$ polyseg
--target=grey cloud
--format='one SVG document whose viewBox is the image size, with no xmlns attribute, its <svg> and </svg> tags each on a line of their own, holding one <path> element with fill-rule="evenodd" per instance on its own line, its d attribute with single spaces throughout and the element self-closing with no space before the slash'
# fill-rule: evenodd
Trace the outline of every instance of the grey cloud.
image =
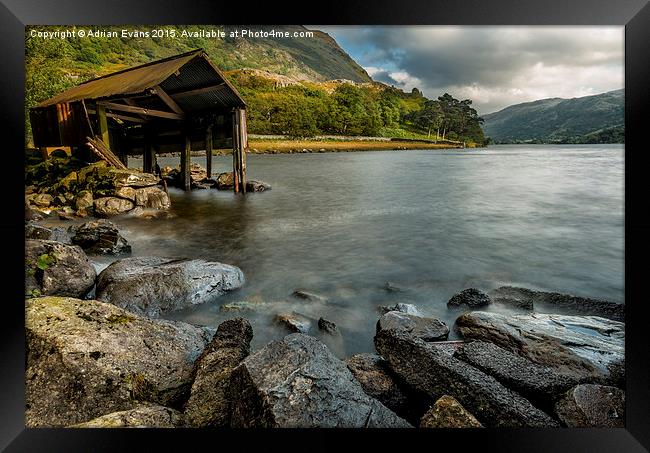
<svg viewBox="0 0 650 453">
<path fill-rule="evenodd" d="M 516 102 L 526 102 L 532 96 L 551 97 L 604 91 L 623 87 L 623 27 L 426 27 L 422 26 L 400 27 L 377 26 L 373 27 L 318 27 L 336 37 L 341 37 L 351 46 L 362 50 L 361 65 L 377 67 L 377 81 L 392 80 L 391 71 L 380 71 L 387 63 L 421 81 L 423 93 L 435 97 L 446 91 L 481 92 L 484 99 L 479 98 L 474 101 L 482 112 L 502 106 L 496 97 L 510 98 Z M 518 98 L 514 92 L 521 92 Z"/>
</svg>

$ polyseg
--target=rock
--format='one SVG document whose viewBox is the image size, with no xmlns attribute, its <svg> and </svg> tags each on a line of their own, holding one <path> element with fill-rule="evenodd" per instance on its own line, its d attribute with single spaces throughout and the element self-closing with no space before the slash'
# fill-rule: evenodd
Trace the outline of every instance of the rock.
<svg viewBox="0 0 650 453">
<path fill-rule="evenodd" d="M 365 393 L 381 402 L 381 403 L 401 417 L 407 419 L 411 419 L 413 415 L 414 409 L 420 405 L 418 400 L 414 398 L 411 392 L 401 384 L 390 374 L 387 363 L 378 354 L 366 353 L 361 354 L 357 354 L 347 359 L 346 363 L 347 367 L 360 384 Z"/>
<path fill-rule="evenodd" d="M 113 197 L 102 197 L 94 200 L 94 211 L 98 217 L 106 217 L 118 215 L 129 211 L 134 208 L 134 203 L 132 201 L 121 198 Z"/>
<path fill-rule="evenodd" d="M 200 164 L 192 163 L 190 167 L 190 175 L 191 179 L 193 182 L 197 182 L 203 180 L 207 178 L 207 170 L 199 165 Z"/>
<path fill-rule="evenodd" d="M 249 311 L 256 311 L 261 310 L 267 308 L 269 304 L 264 302 L 244 301 L 236 301 L 227 303 L 220 306 L 220 310 L 226 312 Z"/>
<path fill-rule="evenodd" d="M 386 282 L 384 289 L 389 292 L 400 292 L 404 291 L 399 287 L 394 285 L 390 282 Z"/>
<path fill-rule="evenodd" d="M 566 315 L 579 315 L 598 316 L 621 322 L 625 322 L 625 305 L 603 300 L 585 298 L 564 294 L 549 292 L 535 291 L 525 288 L 504 286 L 494 290 L 490 293 L 493 298 L 503 304 L 526 305 L 531 307 L 535 306 L 536 311 L 549 312 L 554 310 Z"/>
<path fill-rule="evenodd" d="M 419 428 L 481 428 L 483 427 L 479 421 L 460 404 L 457 400 L 450 396 L 445 395 L 438 399 L 435 403 L 425 414 L 420 421 Z"/>
<path fill-rule="evenodd" d="M 36 239 L 57 241 L 66 244 L 70 244 L 72 243 L 69 235 L 64 228 L 57 227 L 49 228 L 33 223 L 28 223 L 25 227 L 25 237 L 28 239 Z"/>
<path fill-rule="evenodd" d="M 335 323 L 327 320 L 321 317 L 318 321 L 318 325 L 319 329 L 329 334 L 333 335 L 337 335 L 340 333 L 339 332 Z"/>
<path fill-rule="evenodd" d="M 178 408 L 187 397 L 192 381 L 193 364 L 211 338 L 210 331 L 184 323 L 142 318 L 112 305 L 93 300 L 83 300 L 61 297 L 42 297 L 26 301 L 26 341 L 27 349 L 26 394 L 27 403 L 26 420 L 29 427 L 59 427 L 84 422 L 108 413 L 133 409 L 141 402 L 145 401 Z"/>
<path fill-rule="evenodd" d="M 136 200 L 136 189 L 132 187 L 128 186 L 117 187 L 113 192 L 113 195 L 117 197 L 126 199 L 135 202 Z"/>
<path fill-rule="evenodd" d="M 578 383 L 575 377 L 560 374 L 551 368 L 538 365 L 531 361 L 490 343 L 479 341 L 474 341 L 465 344 L 456 351 L 455 356 L 495 378 L 505 386 L 516 391 L 540 408 L 551 410 L 553 402 L 562 394 Z"/>
<path fill-rule="evenodd" d="M 168 194 L 163 190 L 156 186 L 142 188 L 135 190 L 135 205 L 148 209 L 166 210 L 170 208 L 171 204 Z"/>
<path fill-rule="evenodd" d="M 378 307 L 381 313 L 384 314 L 393 311 L 418 316 L 423 316 L 419 309 L 415 305 L 404 303 L 398 303 L 393 306 L 380 306 Z"/>
<path fill-rule="evenodd" d="M 39 212 L 33 209 L 28 205 L 26 203 L 25 208 L 25 220 L 26 222 L 33 221 L 38 221 L 43 220 L 43 215 Z"/>
<path fill-rule="evenodd" d="M 218 175 L 217 180 L 217 189 L 222 190 L 232 190 L 234 186 L 234 176 L 233 172 L 226 172 Z"/>
<path fill-rule="evenodd" d="M 153 174 L 140 172 L 131 170 L 124 170 L 112 168 L 108 172 L 108 177 L 112 182 L 115 188 L 118 188 L 126 186 L 131 187 L 145 187 L 154 186 L 159 183 L 159 178 Z"/>
<path fill-rule="evenodd" d="M 624 381 L 624 347 L 625 327 L 623 323 L 594 316 L 568 316 L 548 314 L 517 314 L 508 316 L 500 314 L 476 311 L 463 314 L 455 322 L 464 338 L 490 342 L 539 364 L 553 369 L 559 374 L 570 376 L 582 382 L 588 381 L 597 383 L 622 385 Z"/>
<path fill-rule="evenodd" d="M 62 206 L 66 205 L 67 201 L 65 197 L 61 194 L 54 196 L 53 204 L 58 206 Z"/>
<path fill-rule="evenodd" d="M 447 303 L 447 307 L 457 307 L 463 305 L 465 305 L 471 308 L 486 306 L 490 304 L 490 297 L 485 293 L 475 288 L 470 288 L 462 291 L 451 298 Z"/>
<path fill-rule="evenodd" d="M 318 302 L 323 303 L 327 302 L 327 298 L 318 294 L 302 289 L 296 289 L 292 294 L 292 296 L 312 302 Z"/>
<path fill-rule="evenodd" d="M 568 427 L 625 428 L 625 392 L 615 387 L 590 384 L 580 384 L 568 391 L 555 405 L 555 412 L 559 419 Z"/>
<path fill-rule="evenodd" d="M 76 196 L 74 200 L 74 204 L 78 212 L 79 211 L 86 211 L 93 208 L 94 204 L 93 195 L 91 191 L 85 190 L 81 190 Z"/>
<path fill-rule="evenodd" d="M 452 356 L 460 350 L 467 342 L 460 340 L 453 340 L 449 341 L 439 341 L 428 343 L 437 350 L 446 355 Z"/>
<path fill-rule="evenodd" d="M 377 323 L 377 331 L 384 330 L 395 330 L 409 334 L 424 341 L 433 341 L 446 340 L 449 333 L 448 327 L 441 321 L 437 319 L 418 316 L 392 311 L 382 316 Z"/>
<path fill-rule="evenodd" d="M 60 220 L 74 220 L 76 215 L 75 211 L 70 207 L 69 206 L 65 206 L 61 209 L 56 212 Z"/>
<path fill-rule="evenodd" d="M 400 329 L 378 329 L 374 341 L 377 350 L 387 362 L 392 372 L 412 388 L 422 392 L 432 398 L 439 398 L 445 395 L 452 396 L 466 408 L 486 427 L 548 427 L 557 426 L 556 422 L 521 396 L 507 388 L 490 376 L 462 361 L 449 355 L 435 347 L 435 343 L 428 343 Z"/>
<path fill-rule="evenodd" d="M 271 189 L 271 185 L 262 181 L 250 180 L 246 182 L 246 191 L 249 192 L 262 192 Z"/>
<path fill-rule="evenodd" d="M 176 410 L 171 408 L 153 404 L 139 404 L 135 408 L 128 410 L 110 413 L 93 419 L 89 421 L 69 426 L 71 428 L 171 428 L 184 427 L 184 423 L 183 414 Z"/>
<path fill-rule="evenodd" d="M 136 313 L 151 317 L 158 317 L 161 313 L 211 301 L 228 291 L 241 287 L 244 282 L 244 275 L 240 269 L 230 265 L 202 260 L 177 259 L 158 257 L 132 257 L 118 260 L 101 272 L 97 281 L 97 298 Z"/>
<path fill-rule="evenodd" d="M 46 193 L 41 193 L 43 194 L 39 194 L 32 198 L 32 203 L 40 207 L 48 207 L 53 203 L 54 199 L 51 195 Z"/>
<path fill-rule="evenodd" d="M 248 356 L 250 349 L 250 342 L 253 336 L 253 331 L 249 322 L 241 317 L 220 323 L 215 335 L 195 364 L 195 372 L 196 376 L 191 391 L 190 398 L 186 404 L 184 413 L 188 424 L 195 427 L 226 427 L 230 425 L 231 404 L 229 391 L 231 372 L 244 359 Z"/>
<path fill-rule="evenodd" d="M 310 329 L 312 323 L 310 319 L 304 316 L 297 313 L 285 313 L 281 314 L 276 314 L 276 322 L 286 327 L 289 331 L 294 332 L 307 333 Z"/>
<path fill-rule="evenodd" d="M 37 189 L 35 185 L 29 185 L 25 187 L 25 195 L 35 194 Z"/>
<path fill-rule="evenodd" d="M 50 240 L 43 240 L 31 239 L 26 241 L 25 254 L 25 287 L 26 295 L 34 296 L 45 295 L 58 295 L 76 297 L 84 297 L 94 286 L 96 274 L 94 268 L 81 248 L 75 245 L 70 245 Z"/>
<path fill-rule="evenodd" d="M 362 387 L 343 363 L 334 356 L 321 341 L 303 334 L 291 334 L 281 340 L 272 342 L 247 358 L 233 371 L 231 384 L 233 408 L 231 427 L 284 427 L 288 428 L 335 427 L 343 428 L 382 427 L 409 427 L 410 425 L 379 402 L 364 393 Z"/>
<path fill-rule="evenodd" d="M 116 225 L 107 220 L 100 219 L 87 222 L 76 228 L 72 229 L 73 235 L 71 239 L 72 243 L 78 245 L 84 249 L 87 253 L 103 255 L 119 255 L 131 252 L 131 247 L 125 238 L 120 235 Z"/>
</svg>

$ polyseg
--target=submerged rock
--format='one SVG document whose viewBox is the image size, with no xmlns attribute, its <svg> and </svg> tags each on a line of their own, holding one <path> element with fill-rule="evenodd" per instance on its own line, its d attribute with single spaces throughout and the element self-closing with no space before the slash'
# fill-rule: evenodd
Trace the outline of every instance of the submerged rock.
<svg viewBox="0 0 650 453">
<path fill-rule="evenodd" d="M 581 384 L 568 391 L 561 400 L 556 403 L 555 412 L 561 421 L 569 427 L 625 428 L 625 392 L 615 387 L 598 385 Z"/>
<path fill-rule="evenodd" d="M 340 334 L 335 323 L 327 320 L 321 317 L 318 321 L 318 326 L 320 330 L 325 332 L 331 335 L 336 335 Z"/>
<path fill-rule="evenodd" d="M 134 408 L 129 410 L 115 412 L 98 417 L 86 422 L 68 426 L 71 428 L 175 428 L 184 426 L 183 414 L 176 410 L 171 408 L 153 404 L 140 404 Z"/>
<path fill-rule="evenodd" d="M 227 303 L 220 306 L 220 311 L 228 312 L 251 311 L 257 311 L 262 310 L 267 308 L 270 304 L 266 302 L 256 301 L 248 301 L 245 300 L 241 301 L 236 301 Z"/>
<path fill-rule="evenodd" d="M 559 374 L 573 377 L 581 382 L 588 381 L 609 384 L 623 385 L 624 379 L 624 349 L 625 327 L 623 323 L 595 316 L 568 316 L 548 314 L 522 314 L 506 316 L 501 314 L 484 312 L 470 312 L 462 315 L 455 322 L 464 338 L 490 342 L 539 364 L 553 369 Z"/>
<path fill-rule="evenodd" d="M 113 197 L 102 197 L 94 200 L 94 212 L 99 217 L 108 217 L 118 215 L 129 211 L 134 208 L 135 204 L 131 201 L 123 198 Z"/>
<path fill-rule="evenodd" d="M 94 287 L 96 272 L 85 253 L 79 246 L 64 244 L 56 241 L 31 239 L 26 241 L 25 256 L 25 287 L 26 295 L 36 296 L 45 295 L 58 295 L 74 297 L 83 297 Z"/>
<path fill-rule="evenodd" d="M 99 274 L 97 281 L 97 299 L 111 303 L 135 313 L 150 317 L 158 317 L 161 313 L 211 301 L 228 291 L 241 287 L 244 282 L 244 275 L 240 269 L 230 265 L 202 260 L 177 259 L 158 257 L 133 257 L 116 261 Z"/>
<path fill-rule="evenodd" d="M 195 427 L 222 427 L 229 426 L 230 422 L 231 404 L 229 390 L 232 370 L 249 354 L 253 331 L 249 322 L 242 318 L 224 321 L 220 324 L 215 335 L 195 364 L 195 377 L 192 387 L 190 397 L 186 404 L 184 413 L 188 424 Z"/>
<path fill-rule="evenodd" d="M 478 341 L 474 341 L 465 344 L 456 351 L 455 356 L 490 375 L 509 388 L 516 391 L 538 406 L 550 410 L 554 401 L 562 394 L 579 382 L 575 377 L 561 374 L 552 368 L 541 366 L 516 354 L 499 347 L 492 343 Z"/>
<path fill-rule="evenodd" d="M 412 304 L 402 303 L 398 303 L 393 306 L 378 306 L 379 310 L 383 314 L 393 311 L 418 316 L 423 316 L 422 314 L 416 306 Z"/>
<path fill-rule="evenodd" d="M 322 303 L 327 302 L 327 297 L 302 289 L 296 289 L 292 294 L 294 297 L 312 302 L 320 302 Z"/>
<path fill-rule="evenodd" d="M 25 235 L 26 239 L 31 239 L 50 240 L 60 242 L 66 244 L 71 244 L 71 238 L 64 228 L 57 227 L 49 228 L 33 223 L 28 223 L 25 227 Z"/>
<path fill-rule="evenodd" d="M 43 297 L 26 301 L 26 343 L 27 347 L 26 392 L 27 403 L 26 420 L 29 427 L 59 427 L 84 422 L 111 412 L 133 409 L 140 402 L 145 401 L 178 408 L 188 395 L 192 381 L 193 364 L 211 338 L 211 331 L 184 323 L 143 318 L 112 305 L 93 300 L 83 300 L 61 297 Z"/>
<path fill-rule="evenodd" d="M 261 192 L 269 190 L 271 190 L 271 185 L 265 182 L 261 181 L 254 180 L 250 180 L 246 182 L 246 191 L 249 192 Z"/>
<path fill-rule="evenodd" d="M 131 247 L 128 243 L 125 238 L 120 235 L 116 225 L 107 220 L 99 219 L 100 220 L 90 221 L 69 230 L 73 234 L 71 241 L 75 244 L 80 246 L 88 253 L 102 255 L 106 254 L 111 255 L 117 255 L 131 252 Z"/>
<path fill-rule="evenodd" d="M 457 307 L 463 305 L 465 305 L 470 308 L 480 307 L 489 305 L 491 302 L 490 297 L 485 293 L 475 288 L 470 288 L 462 291 L 452 297 L 447 303 L 447 307 Z"/>
<path fill-rule="evenodd" d="M 483 428 L 482 424 L 455 399 L 447 394 L 438 399 L 435 404 L 425 413 L 420 422 L 419 428 Z"/>
<path fill-rule="evenodd" d="M 551 292 L 535 291 L 529 289 L 517 287 L 504 286 L 496 289 L 490 292 L 492 297 L 501 304 L 505 304 L 534 307 L 538 311 L 542 311 L 546 312 L 554 310 L 560 311 L 566 315 L 579 315 L 598 316 L 618 321 L 625 322 L 625 305 L 603 300 L 579 297 L 571 295 Z"/>
<path fill-rule="evenodd" d="M 282 325 L 290 331 L 293 332 L 307 333 L 311 329 L 312 321 L 307 317 L 294 312 L 295 313 L 285 313 L 277 314 L 275 318 L 276 322 Z"/>
<path fill-rule="evenodd" d="M 336 427 L 342 428 L 385 427 L 409 427 L 410 425 L 379 402 L 364 393 L 362 387 L 342 362 L 335 357 L 322 342 L 312 337 L 301 334 L 292 334 L 279 341 L 274 341 L 244 360 L 233 372 L 231 388 L 232 392 L 233 409 L 231 427 L 285 427 L 289 428 Z"/>
<path fill-rule="evenodd" d="M 234 187 L 234 176 L 233 172 L 225 172 L 219 174 L 216 181 L 217 183 L 217 188 L 220 190 L 232 190 Z"/>
<path fill-rule="evenodd" d="M 402 332 L 411 335 L 424 341 L 433 341 L 446 340 L 449 333 L 448 327 L 441 321 L 437 319 L 418 316 L 392 311 L 382 316 L 377 323 L 377 331 L 389 330 Z"/>
<path fill-rule="evenodd" d="M 432 398 L 439 398 L 445 395 L 452 396 L 466 408 L 486 427 L 550 427 L 557 426 L 556 422 L 546 414 L 535 407 L 526 399 L 505 387 L 492 377 L 435 347 L 436 343 L 428 343 L 401 329 L 378 329 L 374 341 L 377 350 L 387 362 L 392 372 L 412 388 L 422 392 Z"/>
</svg>

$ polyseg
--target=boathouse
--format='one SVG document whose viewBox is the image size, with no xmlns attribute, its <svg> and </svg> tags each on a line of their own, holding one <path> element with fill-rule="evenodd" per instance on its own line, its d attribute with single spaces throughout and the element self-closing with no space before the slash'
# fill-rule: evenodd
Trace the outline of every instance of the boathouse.
<svg viewBox="0 0 650 453">
<path fill-rule="evenodd" d="M 246 104 L 240 95 L 202 49 L 192 51 L 92 79 L 59 94 L 30 109 L 30 118 L 35 146 L 42 149 L 50 147 L 68 147 L 74 152 L 92 151 L 114 165 L 127 165 L 127 155 L 143 155 L 143 172 L 154 172 L 157 154 L 181 151 L 181 178 L 185 190 L 190 190 L 190 161 L 191 151 L 205 150 L 208 178 L 212 173 L 212 149 L 232 149 L 235 192 L 246 192 L 246 152 L 247 145 Z"/>
</svg>

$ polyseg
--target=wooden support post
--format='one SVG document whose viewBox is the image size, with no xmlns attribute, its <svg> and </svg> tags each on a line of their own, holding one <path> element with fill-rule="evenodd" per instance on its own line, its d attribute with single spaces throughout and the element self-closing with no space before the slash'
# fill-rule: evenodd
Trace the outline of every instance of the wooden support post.
<svg viewBox="0 0 650 453">
<path fill-rule="evenodd" d="M 189 132 L 189 128 L 185 128 L 185 145 L 183 150 L 181 154 L 181 173 L 182 177 L 183 187 L 185 191 L 191 191 L 191 179 L 190 175 L 191 161 L 191 141 Z"/>
<path fill-rule="evenodd" d="M 212 125 L 207 127 L 206 134 L 206 140 L 205 138 L 206 144 L 205 148 L 206 150 L 206 164 L 207 178 L 211 178 L 212 170 Z"/>
<path fill-rule="evenodd" d="M 96 110 L 98 118 L 99 130 L 99 135 L 101 139 L 108 148 L 110 148 L 110 144 L 108 126 L 105 106 L 98 104 Z"/>
<path fill-rule="evenodd" d="M 145 126 L 143 129 L 143 172 L 148 173 L 153 173 L 154 161 L 154 156 L 153 154 L 154 150 L 152 144 L 152 135 L 151 131 L 149 127 Z"/>
<path fill-rule="evenodd" d="M 239 192 L 246 193 L 246 175 L 245 152 L 247 145 L 246 118 L 244 110 L 238 108 L 234 110 L 233 117 L 233 163 L 234 185 L 234 190 L 237 194 Z"/>
<path fill-rule="evenodd" d="M 233 188 L 235 193 L 239 193 L 239 175 L 238 160 L 239 138 L 240 137 L 239 130 L 239 125 L 238 123 L 239 119 L 238 110 L 233 111 L 233 133 L 232 137 L 233 143 L 233 148 L 232 152 L 233 158 Z"/>
</svg>

